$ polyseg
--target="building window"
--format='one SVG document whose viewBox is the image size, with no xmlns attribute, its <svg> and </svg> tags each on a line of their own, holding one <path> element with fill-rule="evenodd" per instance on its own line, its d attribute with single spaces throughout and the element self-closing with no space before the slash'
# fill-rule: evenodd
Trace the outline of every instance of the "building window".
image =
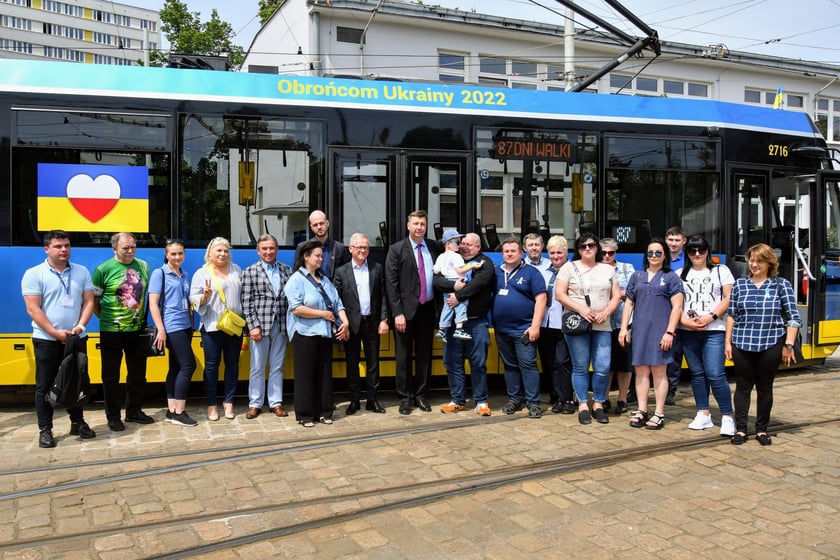
<svg viewBox="0 0 840 560">
<path fill-rule="evenodd" d="M 453 53 L 439 52 L 438 56 L 439 74 L 438 78 L 440 82 L 461 83 L 466 82 L 466 55 Z"/>
<path fill-rule="evenodd" d="M 511 60 L 495 57 L 481 57 L 479 67 L 480 71 L 479 84 L 524 89 L 537 89 L 538 83 L 538 68 L 536 63 L 525 61 Z"/>
<path fill-rule="evenodd" d="M 338 42 L 357 44 L 361 44 L 363 29 L 353 28 L 338 26 L 336 32 L 336 37 Z"/>
<path fill-rule="evenodd" d="M 642 77 L 636 79 L 636 88 L 638 91 L 651 92 L 656 93 L 658 89 L 658 84 L 656 79 L 646 78 L 640 78 Z"/>
<path fill-rule="evenodd" d="M 23 30 L 32 31 L 32 20 L 24 18 L 7 16 L 4 15 L 0 21 L 0 26 Z"/>
<path fill-rule="evenodd" d="M 699 97 L 708 98 L 708 86 L 704 84 L 692 83 L 690 82 L 687 84 L 688 88 L 688 95 L 694 97 Z"/>
<path fill-rule="evenodd" d="M 683 82 L 679 82 L 670 80 L 663 80 L 663 90 L 665 94 L 676 95 L 680 96 L 684 95 L 684 89 L 685 85 Z"/>
<path fill-rule="evenodd" d="M 747 103 L 761 103 L 761 91 L 746 89 L 744 93 L 744 101 Z"/>
<path fill-rule="evenodd" d="M 804 108 L 804 97 L 800 95 L 787 95 L 787 107 L 792 108 Z"/>
</svg>

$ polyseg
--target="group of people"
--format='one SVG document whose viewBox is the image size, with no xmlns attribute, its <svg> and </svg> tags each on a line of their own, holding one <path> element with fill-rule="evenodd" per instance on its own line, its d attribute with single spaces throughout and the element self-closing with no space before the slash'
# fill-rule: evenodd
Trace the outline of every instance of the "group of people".
<svg viewBox="0 0 840 560">
<path fill-rule="evenodd" d="M 112 235 L 113 257 L 90 271 L 70 261 L 70 235 L 57 229 L 44 235 L 45 261 L 25 272 L 21 290 L 32 322 L 36 370 L 36 405 L 40 447 L 54 447 L 52 407 L 45 397 L 55 379 L 69 335 L 83 338 L 93 313 L 99 317 L 103 396 L 109 430 L 124 431 L 119 381 L 123 357 L 126 365 L 125 421 L 147 424 L 155 421 L 142 410 L 147 358 L 139 337 L 149 316 L 156 330 L 153 345 L 168 349 L 166 420 L 177 425 L 196 426 L 184 407 L 196 362 L 192 348 L 194 313 L 198 315 L 204 358 L 204 382 L 208 421 L 218 421 L 219 368 L 224 359 L 221 415 L 232 420 L 243 334 L 249 338 L 250 365 L 246 419 L 256 419 L 266 404 L 276 417 L 288 416 L 282 397 L 286 345 L 294 347 L 294 415 L 302 427 L 333 423 L 332 346 L 345 346 L 350 399 L 345 415 L 361 411 L 361 359 L 365 357 L 365 410 L 384 414 L 379 398 L 379 337 L 394 329 L 398 413 L 408 415 L 416 407 L 430 413 L 429 394 L 434 333 L 444 340 L 443 358 L 451 399 L 440 411 L 453 414 L 467 408 L 467 362 L 475 413 L 490 417 L 486 362 L 490 341 L 490 315 L 504 371 L 507 401 L 500 411 L 511 415 L 527 407 L 529 418 L 541 418 L 540 390 L 550 393 L 553 413 L 577 414 L 580 424 L 609 423 L 607 395 L 614 378 L 618 386 L 617 414 L 627 413 L 634 373 L 638 409 L 631 413 L 630 426 L 661 429 L 665 422 L 665 406 L 672 391 L 667 374 L 680 342 L 690 369 L 697 413 L 689 429 L 714 427 L 709 405 L 710 389 L 721 413 L 721 432 L 738 445 L 747 440 L 747 419 L 752 389 L 757 389 L 756 439 L 764 446 L 771 442 L 767 429 L 772 401 L 772 383 L 780 362 L 790 365 L 800 321 L 790 282 L 777 276 L 778 261 L 771 247 L 758 244 L 747 251 L 750 277 L 735 280 L 726 265 L 712 263 L 708 242 L 701 236 L 686 238 L 678 227 L 648 244 L 641 272 L 616 259 L 618 243 L 585 232 L 575 242 L 575 259 L 569 260 L 568 240 L 559 235 L 548 238 L 546 259 L 541 235 L 504 239 L 500 266 L 482 253 L 479 235 L 446 231 L 442 245 L 426 238 L 427 215 L 418 209 L 407 216 L 407 237 L 389 247 L 384 266 L 369 259 L 369 237 L 354 232 L 347 247 L 329 237 L 329 220 L 320 210 L 308 216 L 313 238 L 298 244 L 292 268 L 277 260 L 278 241 L 269 234 L 257 239 L 258 261 L 243 270 L 231 260 L 231 242 L 221 237 L 209 241 L 203 266 L 191 276 L 183 268 L 186 248 L 181 240 L 166 241 L 163 265 L 153 270 L 136 256 L 136 238 L 126 231 Z M 84 420 L 82 407 L 68 408 L 72 434 L 87 439 L 97 435 Z M 734 408 L 724 368 L 724 357 L 734 361 L 736 378 Z M 652 379 L 655 407 L 650 415 L 647 401 Z M 585 328 L 566 329 L 570 314 Z"/>
</svg>

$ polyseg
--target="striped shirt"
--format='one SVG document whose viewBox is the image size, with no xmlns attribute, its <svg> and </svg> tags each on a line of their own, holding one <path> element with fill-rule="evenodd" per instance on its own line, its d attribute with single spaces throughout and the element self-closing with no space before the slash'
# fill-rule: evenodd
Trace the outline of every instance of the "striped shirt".
<svg viewBox="0 0 840 560">
<path fill-rule="evenodd" d="M 734 327 L 732 333 L 732 344 L 741 350 L 753 352 L 763 351 L 775 345 L 786 332 L 787 327 L 801 327 L 801 321 L 792 287 L 789 281 L 783 278 L 772 278 L 765 280 L 758 288 L 749 278 L 738 278 L 732 289 L 728 313 L 734 320 Z"/>
</svg>

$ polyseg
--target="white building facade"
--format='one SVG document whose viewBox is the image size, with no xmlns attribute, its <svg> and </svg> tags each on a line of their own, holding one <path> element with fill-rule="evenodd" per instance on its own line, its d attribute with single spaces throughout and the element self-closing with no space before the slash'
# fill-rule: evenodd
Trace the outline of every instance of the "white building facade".
<svg viewBox="0 0 840 560">
<path fill-rule="evenodd" d="M 591 33 L 578 33 L 571 50 L 565 47 L 563 27 L 397 0 L 287 0 L 255 37 L 242 67 L 243 71 L 304 75 L 439 82 L 459 82 L 500 87 L 561 90 L 569 88 L 622 53 L 625 48 Z M 700 46 L 676 43 L 662 43 L 662 55 L 656 58 L 651 50 L 643 51 L 643 57 L 632 57 L 586 89 L 593 92 L 651 96 L 690 97 L 773 106 L 779 85 L 783 86 L 784 109 L 809 113 L 830 143 L 840 144 L 840 67 L 731 51 L 722 45 Z M 567 54 L 575 61 L 571 73 L 565 68 Z"/>
<path fill-rule="evenodd" d="M 160 48 L 160 20 L 158 11 L 102 0 L 0 0 L 0 56 L 6 58 L 29 59 L 54 59 L 78 62 L 121 65 L 133 65 L 141 61 L 147 61 L 148 51 Z"/>
</svg>

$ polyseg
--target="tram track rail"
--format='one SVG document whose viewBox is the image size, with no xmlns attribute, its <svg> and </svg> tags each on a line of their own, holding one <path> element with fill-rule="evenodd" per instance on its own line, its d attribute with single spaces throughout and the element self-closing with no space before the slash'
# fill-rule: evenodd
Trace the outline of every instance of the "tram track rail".
<svg viewBox="0 0 840 560">
<path fill-rule="evenodd" d="M 83 539 L 97 539 L 115 535 L 126 535 L 176 526 L 220 521 L 228 518 L 252 516 L 285 510 L 302 510 L 320 505 L 369 500 L 381 501 L 375 504 L 359 506 L 345 513 L 324 515 L 305 521 L 225 539 L 204 545 L 147 557 L 158 559 L 175 559 L 186 558 L 267 540 L 287 537 L 385 512 L 420 506 L 436 501 L 547 477 L 612 466 L 653 457 L 728 444 L 728 440 L 715 435 L 687 440 L 674 441 L 516 465 L 456 476 L 408 484 L 381 487 L 364 491 L 318 497 L 215 512 L 180 516 L 166 519 L 57 535 L 19 539 L 12 543 L 0 544 L 0 553 L 35 547 L 57 546 Z M 815 427 L 840 423 L 840 416 L 819 421 L 775 424 L 771 426 L 772 433 L 789 432 Z M 313 446 L 347 444 L 346 440 L 307 444 L 307 450 Z M 425 433 L 443 427 L 439 425 L 427 429 L 405 430 L 401 432 Z M 44 491 L 57 492 L 68 489 L 52 487 Z M 291 449 L 283 449 L 260 453 L 283 453 Z M 106 477 L 88 483 L 109 482 Z M 229 460 L 243 460 L 249 456 L 238 456 Z M 451 427 L 465 427 L 462 422 Z M 365 439 L 378 439 L 373 435 Z"/>
</svg>

